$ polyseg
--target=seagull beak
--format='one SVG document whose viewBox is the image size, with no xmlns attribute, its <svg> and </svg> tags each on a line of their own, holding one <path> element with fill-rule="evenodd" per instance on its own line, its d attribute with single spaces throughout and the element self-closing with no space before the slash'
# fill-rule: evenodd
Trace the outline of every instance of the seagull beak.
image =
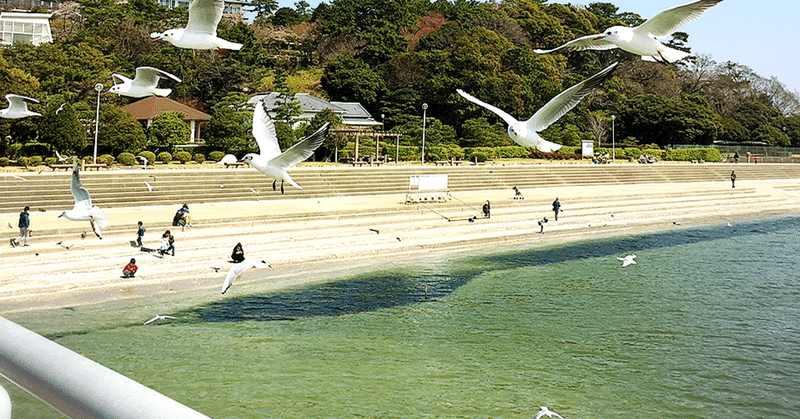
<svg viewBox="0 0 800 419">
<path fill-rule="evenodd" d="M 603 35 L 599 35 L 595 37 L 594 40 L 599 40 L 604 39 L 605 36 Z"/>
</svg>

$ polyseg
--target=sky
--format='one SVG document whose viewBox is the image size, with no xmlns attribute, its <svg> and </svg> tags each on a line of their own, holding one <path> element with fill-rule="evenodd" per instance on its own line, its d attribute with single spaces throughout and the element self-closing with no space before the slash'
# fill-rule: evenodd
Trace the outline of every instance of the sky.
<svg viewBox="0 0 800 419">
<path fill-rule="evenodd" d="M 791 91 L 800 92 L 800 0 L 725 0 L 707 11 L 701 18 L 682 27 L 680 30 L 689 34 L 688 44 L 694 54 L 706 54 L 719 63 L 730 61 L 750 67 L 759 75 L 766 78 L 776 76 Z M 597 0 L 613 4 L 619 8 L 619 12 L 634 12 L 646 19 L 667 8 L 688 2 L 684 0 Z M 576 1 L 550 1 L 550 3 L 570 3 L 574 5 L 587 4 L 596 0 L 574 0 Z M 279 0 L 279 7 L 294 7 L 295 0 Z M 314 8 L 322 1 L 319 0 L 305 0 Z"/>
</svg>

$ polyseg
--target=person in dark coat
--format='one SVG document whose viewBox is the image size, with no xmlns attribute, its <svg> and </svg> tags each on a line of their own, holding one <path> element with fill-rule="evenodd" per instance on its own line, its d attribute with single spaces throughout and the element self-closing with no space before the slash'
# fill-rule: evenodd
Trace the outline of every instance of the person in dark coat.
<svg viewBox="0 0 800 419">
<path fill-rule="evenodd" d="M 558 221 L 558 216 L 560 209 L 561 205 L 559 200 L 557 197 L 553 202 L 552 204 L 554 213 L 555 215 L 554 220 L 557 221 Z"/>
<path fill-rule="evenodd" d="M 243 251 L 243 247 L 241 243 L 237 243 L 235 246 L 231 255 L 231 257 L 234 263 L 240 263 L 245 260 L 244 252 Z"/>
<path fill-rule="evenodd" d="M 490 218 L 490 202 L 487 200 L 485 204 L 483 205 L 482 210 L 483 214 L 485 218 Z"/>
<path fill-rule="evenodd" d="M 24 246 L 28 246 L 28 239 L 30 235 L 30 222 L 29 213 L 30 207 L 26 205 L 23 210 L 19 216 L 18 226 L 20 230 L 20 235 L 16 238 L 12 238 L 10 242 L 12 247 L 16 247 L 20 244 L 20 240 L 24 238 Z"/>
</svg>

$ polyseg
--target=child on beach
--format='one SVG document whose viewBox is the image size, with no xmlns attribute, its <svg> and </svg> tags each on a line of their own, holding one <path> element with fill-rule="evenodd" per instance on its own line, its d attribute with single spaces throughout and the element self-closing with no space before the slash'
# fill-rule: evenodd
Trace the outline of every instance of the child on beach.
<svg viewBox="0 0 800 419">
<path fill-rule="evenodd" d="M 138 269 L 138 267 L 134 258 L 132 258 L 128 264 L 123 268 L 123 278 L 130 278 L 134 277 Z"/>
<path fill-rule="evenodd" d="M 137 237 L 137 241 L 136 239 L 137 246 L 141 248 L 143 246 L 142 242 L 142 238 L 146 231 L 146 230 L 143 226 L 143 222 L 139 220 L 138 224 Z"/>
</svg>

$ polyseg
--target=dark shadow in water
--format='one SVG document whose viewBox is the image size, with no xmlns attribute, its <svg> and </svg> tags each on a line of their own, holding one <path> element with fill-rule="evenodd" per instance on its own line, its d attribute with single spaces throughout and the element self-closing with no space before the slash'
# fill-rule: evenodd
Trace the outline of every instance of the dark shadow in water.
<svg viewBox="0 0 800 419">
<path fill-rule="evenodd" d="M 722 226 L 671 231 L 666 233 L 627 237 L 622 239 L 591 241 L 572 245 L 503 253 L 468 259 L 467 263 L 460 263 L 456 260 L 448 262 L 447 266 L 435 267 L 435 275 L 429 272 L 422 274 L 412 271 L 403 273 L 379 271 L 362 274 L 354 277 L 277 294 L 263 295 L 251 295 L 224 299 L 189 311 L 185 316 L 205 322 L 270 321 L 319 316 L 334 316 L 408 305 L 436 299 L 447 295 L 477 276 L 489 271 L 528 266 L 544 265 L 581 259 L 618 256 L 653 249 L 693 244 L 702 242 L 761 234 L 767 234 L 789 229 L 796 230 L 800 227 L 800 218 L 790 217 L 737 223 L 734 227 Z"/>
</svg>

